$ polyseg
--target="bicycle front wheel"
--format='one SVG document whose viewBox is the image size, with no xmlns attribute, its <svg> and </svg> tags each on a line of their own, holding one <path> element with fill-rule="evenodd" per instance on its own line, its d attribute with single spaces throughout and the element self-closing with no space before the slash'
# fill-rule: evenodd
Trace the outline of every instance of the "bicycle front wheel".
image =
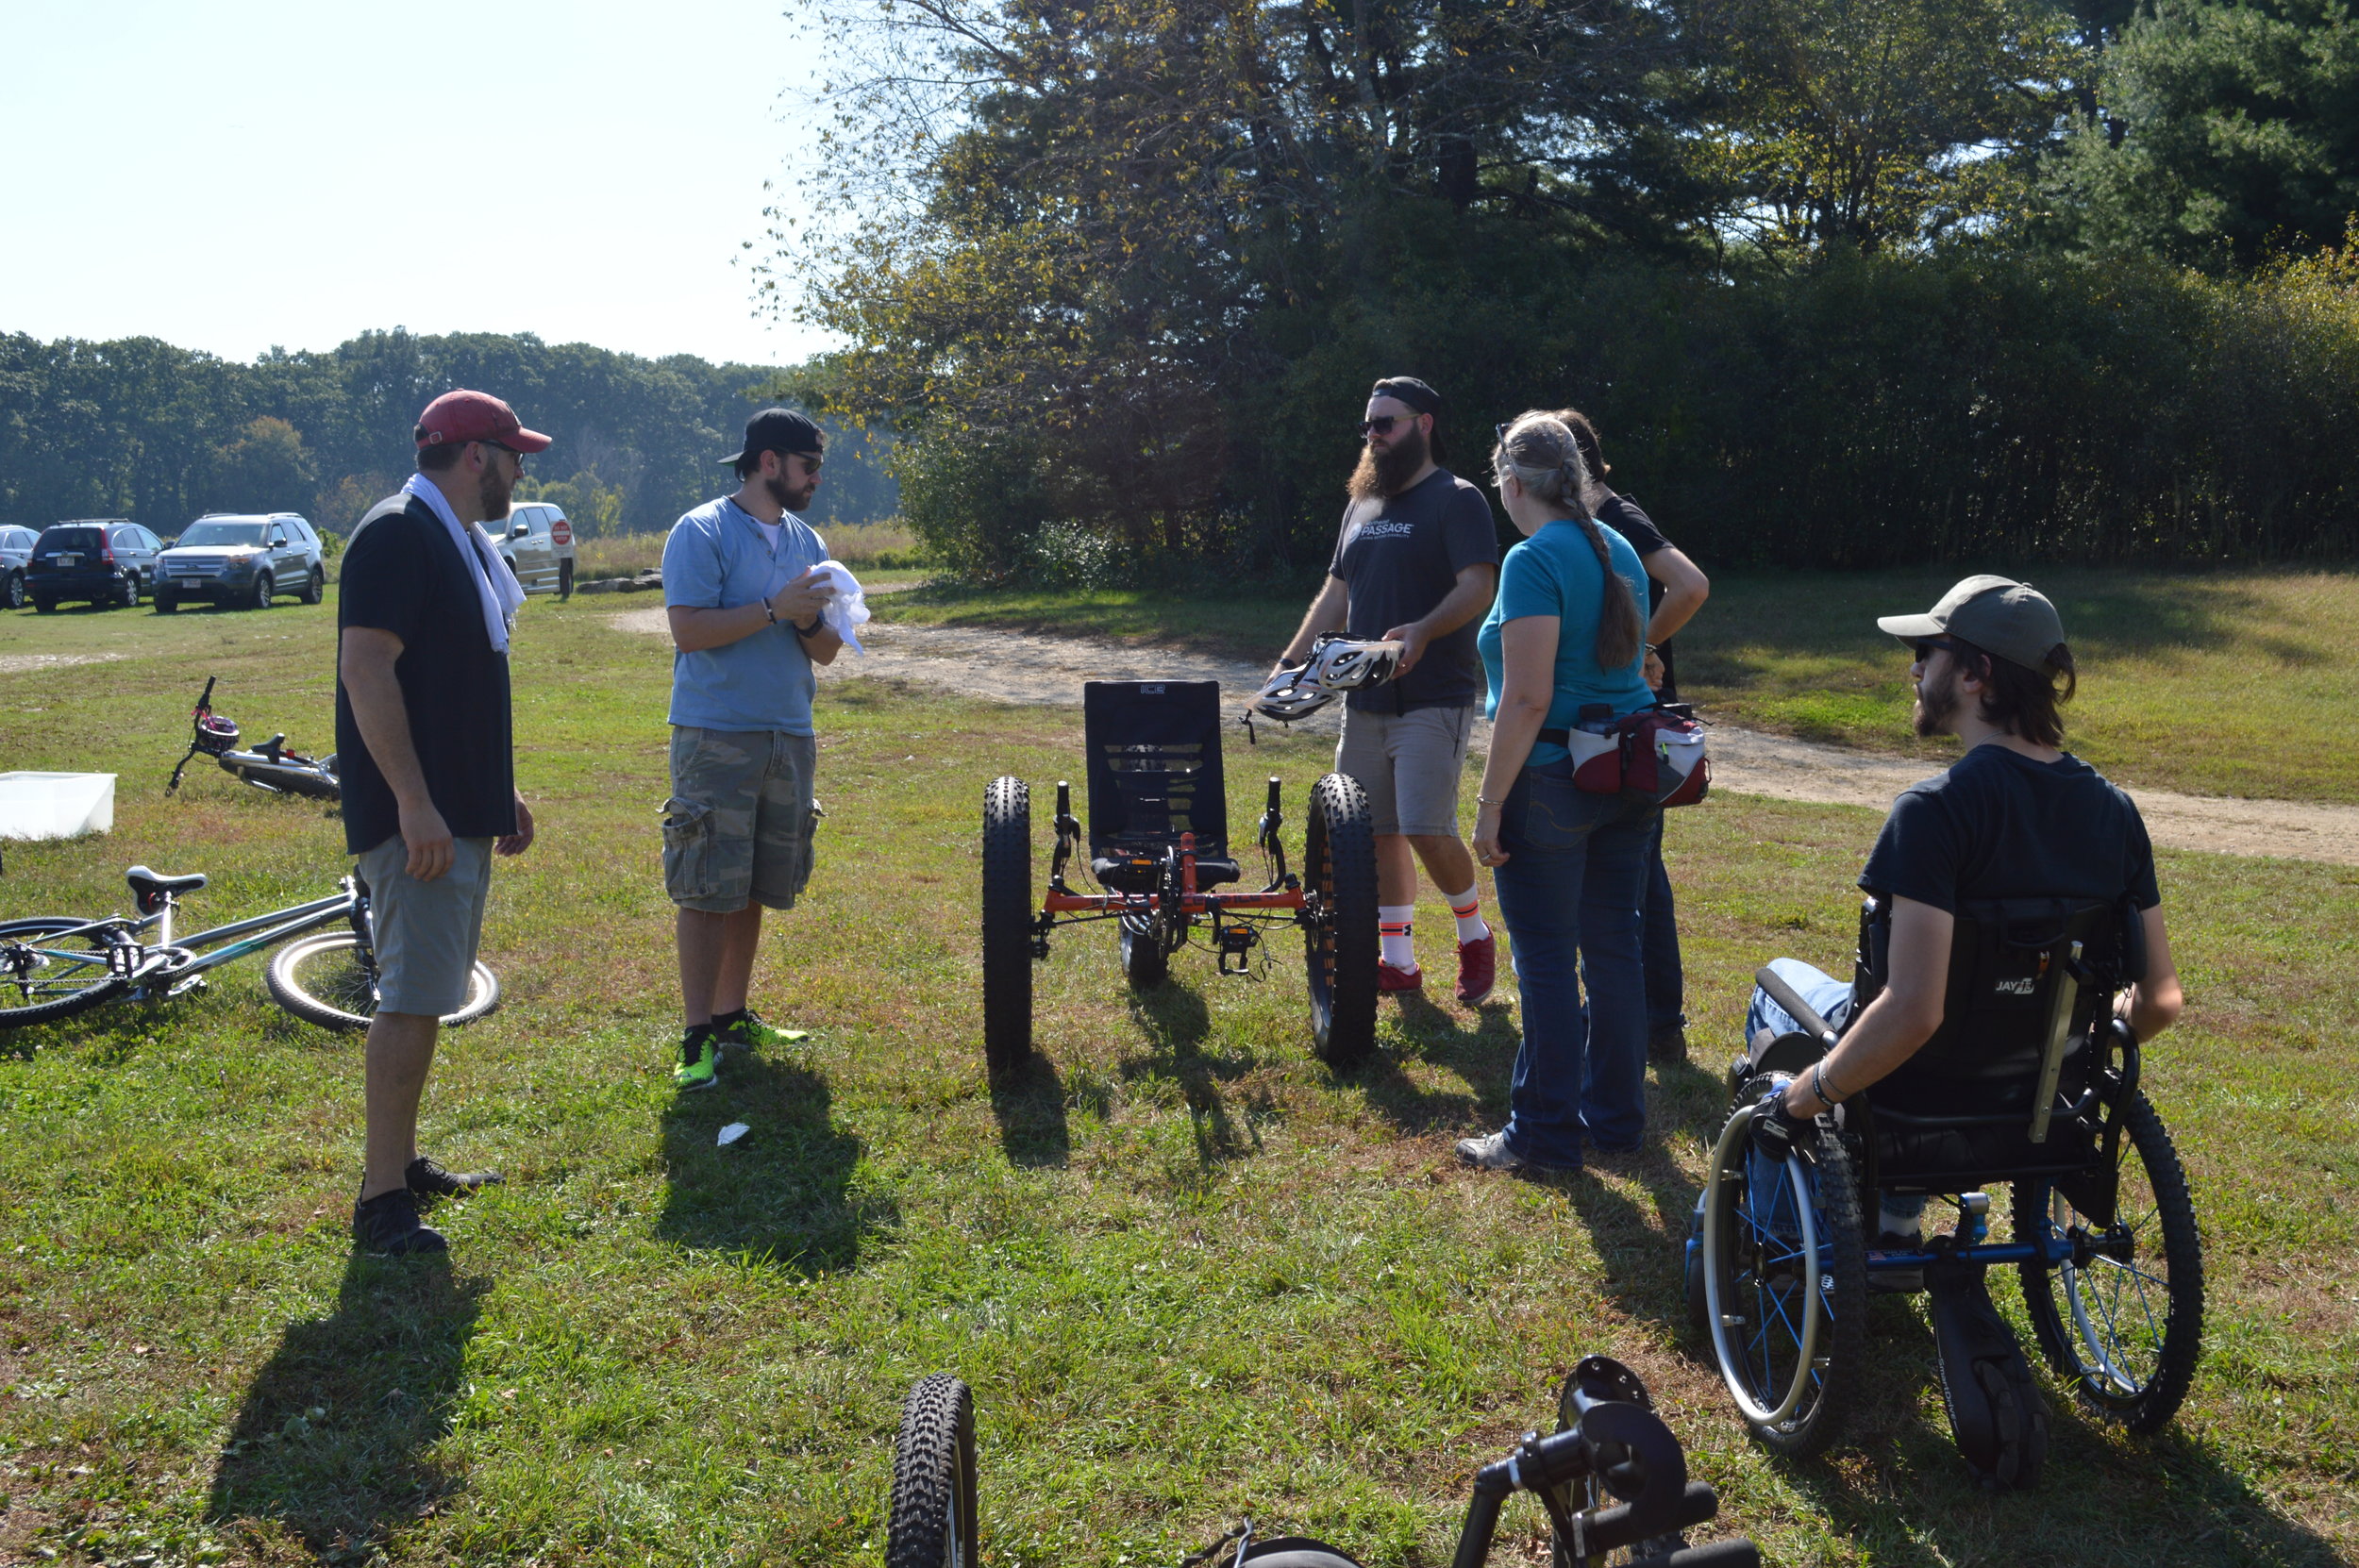
<svg viewBox="0 0 2359 1568">
<path fill-rule="evenodd" d="M 328 1030 L 346 1031 L 366 1028 L 377 1009 L 377 973 L 373 956 L 353 932 L 343 931 L 312 936 L 288 944 L 275 955 L 266 973 L 266 983 L 273 999 L 293 1015 Z M 473 967 L 465 998 L 459 1009 L 441 1018 L 444 1026 L 462 1026 L 491 1011 L 498 1003 L 501 986 L 493 972 L 478 960 Z"/>
<path fill-rule="evenodd" d="M 64 1018 L 109 1000 L 126 990 L 129 981 L 109 972 L 107 942 L 94 931 L 82 929 L 92 923 L 74 917 L 27 917 L 0 924 L 0 1027 L 29 1026 Z"/>
</svg>

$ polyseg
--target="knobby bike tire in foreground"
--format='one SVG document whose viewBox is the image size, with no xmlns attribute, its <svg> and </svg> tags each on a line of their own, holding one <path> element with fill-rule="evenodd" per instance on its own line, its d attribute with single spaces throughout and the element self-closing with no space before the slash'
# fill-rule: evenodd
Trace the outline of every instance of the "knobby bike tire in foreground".
<svg viewBox="0 0 2359 1568">
<path fill-rule="evenodd" d="M 1857 1192 L 1846 1151 L 1833 1129 L 1820 1126 L 1807 1150 L 1773 1163 L 1750 1148 L 1751 1107 L 1742 1104 L 1722 1130 L 1708 1176 L 1702 1258 L 1709 1333 L 1723 1377 L 1752 1434 L 1767 1447 L 1793 1458 L 1816 1453 L 1835 1437 L 1865 1352 L 1865 1255 Z"/>
<path fill-rule="evenodd" d="M 93 933 L 60 941 L 57 936 L 92 924 L 76 917 L 26 917 L 0 924 L 0 1027 L 31 1026 L 69 1017 L 116 997 L 127 990 L 129 981 L 109 972 L 107 944 Z M 9 942 L 36 950 L 22 969 L 8 964 L 5 949 Z"/>
<path fill-rule="evenodd" d="M 1345 775 L 1328 774 L 1313 786 L 1306 831 L 1303 876 L 1306 897 L 1306 962 L 1315 1050 L 1330 1066 L 1348 1066 L 1366 1059 L 1375 1049 L 1379 943 L 1377 870 L 1371 809 L 1363 787 Z"/>
<path fill-rule="evenodd" d="M 985 1056 L 989 1072 L 997 1076 L 1020 1067 L 1032 1050 L 1033 980 L 1032 926 L 1037 912 L 1033 906 L 1029 789 L 1021 779 L 1004 776 L 986 786 L 982 841 L 981 934 Z"/>
<path fill-rule="evenodd" d="M 978 1482 L 974 1404 L 968 1386 L 949 1374 L 934 1374 L 918 1381 L 908 1395 L 896 1439 L 886 1568 L 972 1568 L 977 1562 Z"/>
<path fill-rule="evenodd" d="M 362 953 L 358 936 L 348 930 L 303 938 L 277 950 L 265 973 L 266 986 L 274 1000 L 297 1018 L 330 1030 L 346 1031 L 366 1028 L 377 1009 L 376 973 Z M 459 1009 L 440 1019 L 444 1026 L 461 1026 L 488 1013 L 500 1000 L 500 984 L 491 970 L 478 960 L 472 969 L 466 996 Z"/>
<path fill-rule="evenodd" d="M 2087 1409 L 2137 1433 L 2151 1433 L 2167 1424 L 2186 1396 L 2200 1358 L 2204 1295 L 2200 1243 L 2188 1183 L 2167 1130 L 2142 1093 L 2133 1092 L 2120 1109 L 2123 1129 L 2116 1197 L 2116 1256 L 2095 1250 L 2055 1265 L 2026 1263 L 2018 1269 L 2026 1303 L 2042 1352 Z M 2107 1230 L 2077 1209 L 2056 1185 L 2043 1180 L 2016 1183 L 2014 1220 L 2017 1239 L 2034 1238 L 2051 1222 L 2069 1236 L 2103 1239 Z"/>
</svg>

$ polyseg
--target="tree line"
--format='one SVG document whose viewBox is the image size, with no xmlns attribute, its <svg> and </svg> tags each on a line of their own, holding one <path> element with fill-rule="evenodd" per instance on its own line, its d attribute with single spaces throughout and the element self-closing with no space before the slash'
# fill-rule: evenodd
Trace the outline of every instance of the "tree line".
<svg viewBox="0 0 2359 1568">
<path fill-rule="evenodd" d="M 2346 0 L 913 0 L 853 10 L 808 3 L 831 45 L 830 123 L 807 186 L 840 221 L 777 230 L 769 280 L 846 342 L 796 383 L 829 410 L 894 420 L 904 517 L 941 552 L 978 576 L 1163 572 L 1180 561 L 1308 566 L 1326 559 L 1366 385 L 1380 374 L 1419 374 L 1444 392 L 1458 469 L 1480 472 L 1491 425 L 1529 406 L 1581 405 L 1598 421 L 1620 481 L 1715 558 L 1836 564 L 2004 554 L 2194 561 L 2351 554 L 2359 467 L 2359 274 L 2345 231 L 2359 199 L 2359 30 Z"/>
<path fill-rule="evenodd" d="M 248 365 L 147 339 L 42 342 L 22 334 L 0 336 L 0 519 L 37 525 L 74 516 L 129 516 L 168 536 L 206 510 L 299 510 L 326 528 L 343 532 L 410 473 L 414 418 L 431 397 L 454 386 L 474 386 L 506 397 L 527 425 L 556 438 L 547 455 L 535 458 L 519 496 L 557 499 L 585 536 L 668 527 L 679 514 L 735 484 L 716 459 L 737 449 L 745 417 L 778 394 L 780 370 L 677 356 L 652 360 L 577 343 L 549 344 L 529 334 L 419 336 L 400 329 L 367 333 L 324 352 L 269 352 Z M 873 521 L 893 513 L 897 497 L 870 438 L 836 424 L 828 474 L 810 514 L 815 523 Z"/>
</svg>

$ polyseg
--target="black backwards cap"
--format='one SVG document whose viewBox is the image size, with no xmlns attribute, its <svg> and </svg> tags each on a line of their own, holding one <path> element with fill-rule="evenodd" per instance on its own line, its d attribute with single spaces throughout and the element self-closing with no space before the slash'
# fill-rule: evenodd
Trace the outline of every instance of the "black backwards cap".
<svg viewBox="0 0 2359 1568">
<path fill-rule="evenodd" d="M 724 465 L 734 465 L 756 458 L 764 451 L 796 454 L 818 455 L 824 453 L 825 435 L 816 423 L 801 412 L 775 407 L 756 413 L 747 422 L 742 451 L 718 460 Z"/>
<path fill-rule="evenodd" d="M 1372 387 L 1370 397 L 1389 397 L 1405 404 L 1421 414 L 1437 414 L 1443 401 L 1439 393 L 1422 380 L 1413 377 L 1401 376 L 1380 379 Z"/>
</svg>

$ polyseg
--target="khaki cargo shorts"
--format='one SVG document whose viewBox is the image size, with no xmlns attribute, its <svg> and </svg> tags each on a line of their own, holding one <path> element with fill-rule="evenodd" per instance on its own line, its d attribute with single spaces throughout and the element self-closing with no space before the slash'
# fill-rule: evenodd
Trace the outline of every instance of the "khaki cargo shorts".
<svg viewBox="0 0 2359 1568">
<path fill-rule="evenodd" d="M 811 737 L 774 731 L 728 731 L 675 726 L 670 752 L 672 793 L 662 807 L 663 869 L 667 895 L 681 908 L 714 913 L 735 913 L 751 900 L 772 909 L 790 909 L 809 880 L 812 865 L 812 830 L 820 810 L 812 794 L 816 741 Z"/>
<path fill-rule="evenodd" d="M 1468 746 L 1473 707 L 1424 707 L 1400 714 L 1372 713 L 1347 707 L 1334 769 L 1363 784 L 1370 801 L 1373 831 L 1380 835 L 1454 837 L 1458 835 L 1458 793 Z"/>
</svg>

